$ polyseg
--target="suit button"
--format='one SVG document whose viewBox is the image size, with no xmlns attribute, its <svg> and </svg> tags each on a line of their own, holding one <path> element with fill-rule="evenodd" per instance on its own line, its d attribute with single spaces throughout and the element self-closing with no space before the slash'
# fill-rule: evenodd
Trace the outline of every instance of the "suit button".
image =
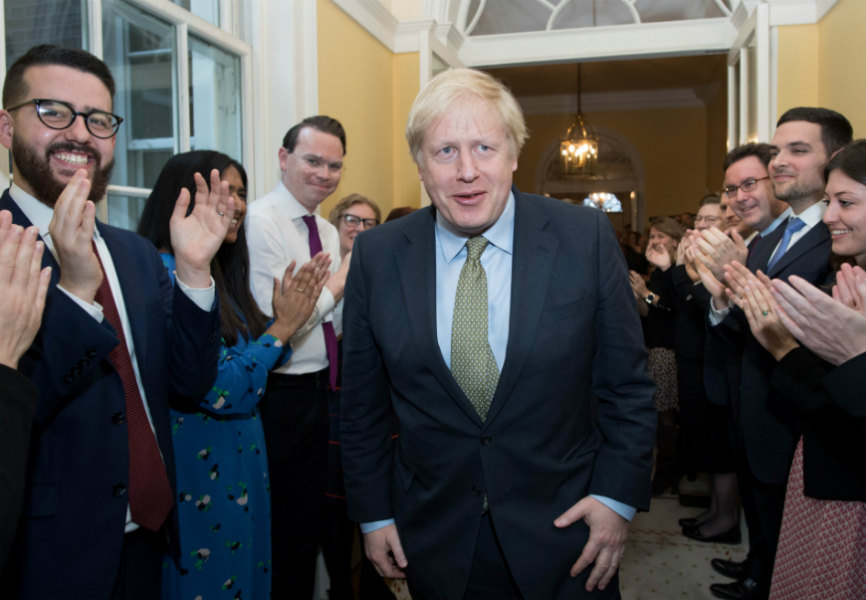
<svg viewBox="0 0 866 600">
<path fill-rule="evenodd" d="M 492 441 L 492 436 L 487 435 L 483 435 L 480 440 L 482 445 L 489 445 Z"/>
<path fill-rule="evenodd" d="M 115 413 L 114 413 L 111 418 L 112 422 L 113 423 L 117 425 L 123 424 L 125 421 L 125 416 L 124 412 L 120 411 Z"/>
<path fill-rule="evenodd" d="M 125 486 L 121 484 L 116 484 L 113 488 L 113 495 L 116 497 L 121 497 L 125 495 L 127 490 L 126 486 Z"/>
</svg>

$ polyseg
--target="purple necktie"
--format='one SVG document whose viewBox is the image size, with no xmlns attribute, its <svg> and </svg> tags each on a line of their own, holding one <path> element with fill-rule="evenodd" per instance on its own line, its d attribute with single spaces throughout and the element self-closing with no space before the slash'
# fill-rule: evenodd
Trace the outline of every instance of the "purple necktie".
<svg viewBox="0 0 866 600">
<path fill-rule="evenodd" d="M 336 389 L 337 371 L 337 359 L 338 345 L 333 323 L 328 321 L 322 323 L 327 355 L 329 364 L 329 382 L 331 389 Z M 302 217 L 308 229 L 310 254 L 311 258 L 323 250 L 315 217 L 314 215 L 307 215 Z"/>
</svg>

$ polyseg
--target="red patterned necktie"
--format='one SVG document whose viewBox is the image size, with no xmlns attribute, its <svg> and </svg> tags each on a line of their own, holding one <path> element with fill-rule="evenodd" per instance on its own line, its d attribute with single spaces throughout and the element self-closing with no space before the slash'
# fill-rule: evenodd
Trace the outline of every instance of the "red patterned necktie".
<svg viewBox="0 0 866 600">
<path fill-rule="evenodd" d="M 93 241 L 93 248 L 103 272 L 103 278 L 96 296 L 96 301 L 102 306 L 104 316 L 115 329 L 119 342 L 108 354 L 122 382 L 126 403 L 129 456 L 129 503 L 133 522 L 152 531 L 158 531 L 165 520 L 173 504 L 173 499 L 166 469 L 146 413 L 137 383 L 119 315 L 101 259 Z"/>
<path fill-rule="evenodd" d="M 337 363 L 338 345 L 334 327 L 332 322 L 327 321 L 322 323 L 327 355 L 329 363 L 329 382 L 331 389 L 336 389 L 337 371 Z M 307 215 L 302 217 L 308 229 L 308 240 L 310 251 L 310 256 L 313 257 L 323 249 L 316 221 L 314 215 Z"/>
</svg>

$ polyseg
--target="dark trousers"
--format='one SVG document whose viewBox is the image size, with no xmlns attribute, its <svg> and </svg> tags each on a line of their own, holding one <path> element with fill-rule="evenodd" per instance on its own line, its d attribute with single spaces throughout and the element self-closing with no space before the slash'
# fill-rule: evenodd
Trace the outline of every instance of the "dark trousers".
<svg viewBox="0 0 866 600">
<path fill-rule="evenodd" d="M 150 600 L 161 597 L 161 585 L 162 563 L 166 556 L 167 546 L 161 534 L 156 533 L 140 528 L 132 532 L 125 534 L 122 547 L 120 564 L 111 599 L 116 600 Z"/>
<path fill-rule="evenodd" d="M 316 373 L 297 375 L 270 374 L 266 393 L 260 404 L 268 456 L 272 511 L 272 597 L 283 599 L 299 598 L 309 600 L 313 593 L 316 558 L 322 526 L 324 490 L 327 466 L 328 417 L 327 405 L 328 369 Z"/>
<path fill-rule="evenodd" d="M 523 600 L 524 598 L 517 586 L 508 567 L 489 514 L 485 513 L 482 518 L 475 549 L 469 579 L 464 597 L 465 600 Z M 411 576 L 408 580 L 409 590 L 413 600 L 436 600 L 419 595 L 417 590 L 413 589 Z"/>
</svg>

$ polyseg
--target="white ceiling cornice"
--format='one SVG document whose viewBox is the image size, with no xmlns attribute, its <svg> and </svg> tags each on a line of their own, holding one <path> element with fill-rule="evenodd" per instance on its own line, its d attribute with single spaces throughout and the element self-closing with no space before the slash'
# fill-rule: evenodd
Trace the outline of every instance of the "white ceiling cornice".
<svg viewBox="0 0 866 600">
<path fill-rule="evenodd" d="M 731 18 L 694 19 L 668 22 L 464 37 L 451 23 L 440 24 L 433 20 L 399 22 L 394 15 L 377 0 L 330 0 L 390 50 L 396 53 L 421 51 L 420 33 L 432 33 L 440 44 L 458 55 L 461 62 L 473 67 L 544 63 L 568 60 L 587 60 L 613 58 L 684 55 L 705 52 L 726 52 L 734 43 L 745 14 L 753 11 L 755 2 L 740 3 Z M 766 0 L 770 10 L 770 26 L 779 26 L 817 23 L 839 0 Z"/>
</svg>

